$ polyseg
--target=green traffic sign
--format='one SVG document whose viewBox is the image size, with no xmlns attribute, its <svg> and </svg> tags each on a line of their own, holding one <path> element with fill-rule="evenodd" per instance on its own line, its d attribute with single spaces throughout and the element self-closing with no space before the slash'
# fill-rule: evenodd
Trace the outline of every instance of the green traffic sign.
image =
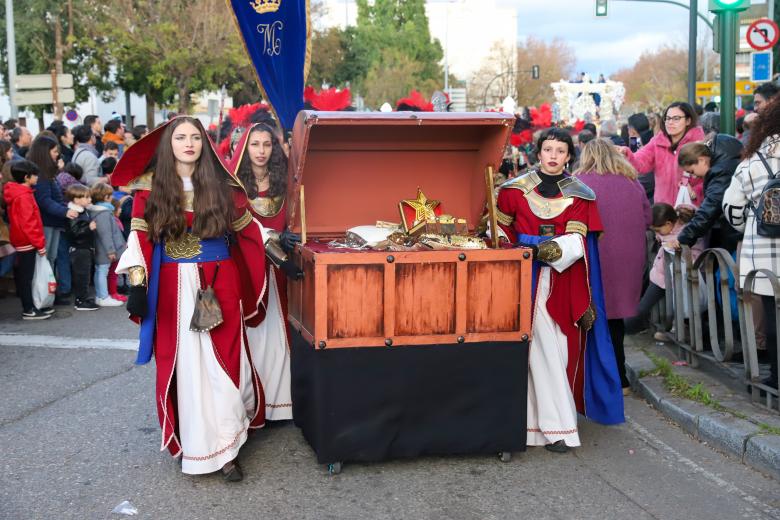
<svg viewBox="0 0 780 520">
<path fill-rule="evenodd" d="M 751 4 L 751 0 L 709 0 L 709 11 L 713 12 L 738 11 L 747 10 Z"/>
</svg>

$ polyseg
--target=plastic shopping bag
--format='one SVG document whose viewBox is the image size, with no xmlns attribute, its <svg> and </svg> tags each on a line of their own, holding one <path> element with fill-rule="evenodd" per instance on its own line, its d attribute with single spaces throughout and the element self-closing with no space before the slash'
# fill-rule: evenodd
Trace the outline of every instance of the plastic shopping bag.
<svg viewBox="0 0 780 520">
<path fill-rule="evenodd" d="M 32 293 L 34 306 L 38 309 L 41 309 L 53 306 L 57 285 L 52 268 L 46 256 L 37 255 L 32 286 Z"/>
<path fill-rule="evenodd" d="M 674 206 L 675 209 L 679 209 L 681 207 L 686 207 L 695 208 L 690 195 L 687 185 L 681 185 L 678 192 L 676 200 Z"/>
</svg>

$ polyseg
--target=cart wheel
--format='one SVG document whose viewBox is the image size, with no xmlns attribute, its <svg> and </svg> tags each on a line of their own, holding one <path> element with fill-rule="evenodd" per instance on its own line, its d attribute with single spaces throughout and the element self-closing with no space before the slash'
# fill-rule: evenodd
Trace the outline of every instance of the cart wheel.
<svg viewBox="0 0 780 520">
<path fill-rule="evenodd" d="M 342 462 L 336 462 L 328 464 L 328 473 L 331 475 L 337 475 L 341 473 L 342 467 Z"/>
<path fill-rule="evenodd" d="M 499 453 L 499 457 L 501 461 L 502 462 L 506 463 L 510 462 L 512 457 L 512 453 L 507 451 L 505 451 Z"/>
</svg>

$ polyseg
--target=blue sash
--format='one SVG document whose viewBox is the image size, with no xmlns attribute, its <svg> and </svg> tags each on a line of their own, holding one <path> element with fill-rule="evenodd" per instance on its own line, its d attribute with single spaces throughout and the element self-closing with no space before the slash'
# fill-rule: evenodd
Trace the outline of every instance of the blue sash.
<svg viewBox="0 0 780 520">
<path fill-rule="evenodd" d="M 220 237 L 218 238 L 204 239 L 200 240 L 200 247 L 201 251 L 198 255 L 191 258 L 172 258 L 166 254 L 164 248 L 161 253 L 161 259 L 162 263 L 199 263 L 226 260 L 230 258 L 230 253 L 225 238 Z"/>
<path fill-rule="evenodd" d="M 196 257 L 176 259 L 169 257 L 165 252 L 164 244 L 155 243 L 147 277 L 148 281 L 147 302 L 147 315 L 141 322 L 139 338 L 140 342 L 136 363 L 140 365 L 148 363 L 152 359 L 159 289 L 159 277 L 161 263 L 193 263 L 218 261 L 230 258 L 229 248 L 225 239 L 221 237 L 209 239 L 200 240 L 201 251 Z"/>
</svg>

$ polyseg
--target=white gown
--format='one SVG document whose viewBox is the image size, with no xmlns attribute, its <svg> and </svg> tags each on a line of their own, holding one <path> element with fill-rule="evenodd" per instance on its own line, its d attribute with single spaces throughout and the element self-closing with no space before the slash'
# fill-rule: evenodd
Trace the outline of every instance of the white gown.
<svg viewBox="0 0 780 520">
<path fill-rule="evenodd" d="M 263 387 L 266 403 L 265 417 L 269 420 L 292 420 L 291 376 L 290 371 L 290 351 L 285 328 L 285 321 L 279 297 L 279 291 L 273 266 L 267 272 L 268 288 L 268 305 L 265 318 L 257 328 L 247 328 L 247 336 L 253 364 L 260 378 Z"/>
<path fill-rule="evenodd" d="M 527 411 L 527 445 L 532 446 L 542 446 L 563 440 L 568 447 L 580 447 L 577 423 L 577 413 L 576 406 L 567 376 L 568 352 L 568 339 L 552 319 L 546 307 L 550 292 L 551 269 L 562 272 L 584 256 L 585 246 L 583 237 L 578 234 L 567 234 L 554 239 L 560 246 L 563 253 L 560 259 L 540 269 L 533 320 L 532 338 L 529 349 L 529 365 Z"/>
<path fill-rule="evenodd" d="M 199 281 L 197 263 L 178 263 L 178 292 L 178 333 L 175 368 L 171 376 L 175 373 L 179 443 L 182 449 L 176 456 L 182 456 L 182 472 L 189 474 L 203 474 L 218 471 L 228 462 L 236 458 L 240 448 L 245 443 L 251 418 L 256 415 L 257 402 L 254 396 L 252 366 L 243 344 L 241 351 L 239 387 L 235 386 L 217 359 L 209 333 L 193 332 L 189 330 L 189 322 L 194 310 Z M 116 270 L 117 274 L 127 274 L 130 267 L 146 265 L 136 232 L 131 232 L 127 249 L 120 259 Z M 173 437 L 161 441 L 161 451 L 166 450 Z M 191 183 L 185 182 L 184 191 L 193 189 Z"/>
</svg>

